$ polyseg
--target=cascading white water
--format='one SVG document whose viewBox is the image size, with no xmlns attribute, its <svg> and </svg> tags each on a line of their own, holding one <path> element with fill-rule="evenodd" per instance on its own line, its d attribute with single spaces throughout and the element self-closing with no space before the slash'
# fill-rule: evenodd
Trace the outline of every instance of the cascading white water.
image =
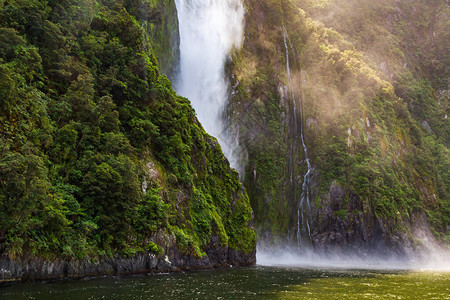
<svg viewBox="0 0 450 300">
<path fill-rule="evenodd" d="M 304 228 L 306 224 L 306 228 L 308 231 L 308 236 L 311 240 L 311 232 L 310 221 L 312 217 L 311 205 L 310 196 L 311 193 L 310 188 L 311 176 L 313 171 L 308 154 L 308 149 L 306 145 L 304 136 L 303 117 L 303 106 L 302 99 L 300 99 L 301 103 L 300 107 L 301 121 L 301 129 L 300 134 L 305 156 L 305 160 L 307 164 L 307 171 L 304 177 L 302 186 L 302 190 L 300 206 L 302 208 L 302 212 L 301 216 Z M 306 216 L 304 213 L 304 208 L 306 205 Z M 300 95 L 302 94 L 300 90 Z M 300 219 L 297 221 L 300 222 Z M 300 232 L 297 233 L 300 234 Z"/>
<path fill-rule="evenodd" d="M 311 177 L 313 170 L 308 154 L 308 149 L 305 142 L 303 123 L 303 116 L 302 93 L 300 88 L 299 94 L 300 102 L 300 132 L 298 131 L 297 108 L 297 100 L 293 86 L 289 60 L 289 49 L 292 49 L 292 52 L 295 53 L 286 30 L 284 28 L 284 41 L 286 60 L 286 69 L 288 90 L 288 94 L 292 101 L 293 133 L 294 137 L 290 149 L 290 184 L 293 185 L 294 167 L 294 163 L 293 159 L 295 148 L 294 146 L 298 140 L 298 136 L 300 136 L 301 141 L 304 152 L 305 160 L 307 164 L 307 171 L 303 179 L 302 190 L 297 212 L 297 242 L 299 250 L 303 246 L 302 237 L 302 232 L 307 235 L 308 238 L 311 239 L 311 225 L 312 216 L 310 196 L 311 193 L 310 186 Z M 301 88 L 301 82 L 298 87 Z"/>
<path fill-rule="evenodd" d="M 240 165 L 236 153 L 238 152 L 236 140 L 230 137 L 223 119 L 223 114 L 229 95 L 229 84 L 225 77 L 224 69 L 227 58 L 233 47 L 239 47 L 242 39 L 243 29 L 244 8 L 240 0 L 175 0 L 178 14 L 180 38 L 180 62 L 179 73 L 175 82 L 175 89 L 181 95 L 189 98 L 197 114 L 198 118 L 207 132 L 218 139 L 224 153 L 233 167 L 239 170 Z"/>
</svg>

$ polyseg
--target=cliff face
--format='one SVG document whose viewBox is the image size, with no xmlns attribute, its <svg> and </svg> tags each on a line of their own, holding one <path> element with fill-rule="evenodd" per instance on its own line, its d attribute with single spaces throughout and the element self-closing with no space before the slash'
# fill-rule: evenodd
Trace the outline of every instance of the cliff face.
<svg viewBox="0 0 450 300">
<path fill-rule="evenodd" d="M 244 180 L 255 215 L 255 223 L 261 241 L 272 245 L 288 239 L 293 246 L 302 243 L 319 251 L 331 249 L 371 252 L 392 251 L 402 253 L 408 248 L 420 247 L 421 242 L 413 236 L 417 227 L 432 231 L 439 240 L 448 241 L 449 210 L 448 95 L 448 33 L 448 6 L 445 1 L 400 3 L 393 1 L 353 1 L 343 4 L 339 1 L 245 1 L 247 10 L 244 49 L 235 52 L 229 70 L 234 80 L 230 111 L 237 111 L 230 122 L 238 128 L 241 146 L 248 151 L 248 159 Z M 301 144 L 300 131 L 302 127 L 305 144 Z"/>
<path fill-rule="evenodd" d="M 110 276 L 119 276 L 173 272 L 185 270 L 208 269 L 235 266 L 253 266 L 256 262 L 254 250 L 247 253 L 224 246 L 222 246 L 218 237 L 212 237 L 210 245 L 204 248 L 205 253 L 202 257 L 186 254 L 180 251 L 175 237 L 163 236 L 168 241 L 161 243 L 166 246 L 163 254 L 150 251 L 142 251 L 132 256 L 125 257 L 120 255 L 109 257 L 77 259 L 72 259 L 57 257 L 50 259 L 37 256 L 28 256 L 20 258 L 11 258 L 5 255 L 0 258 L 0 283 L 19 281 L 28 282 L 37 280 L 76 279 L 87 277 Z"/>
<path fill-rule="evenodd" d="M 130 14 L 136 17 L 142 27 L 148 34 L 151 40 L 152 49 L 158 60 L 159 69 L 172 81 L 177 71 L 179 63 L 179 45 L 180 43 L 179 28 L 176 5 L 174 0 L 159 0 L 150 2 L 138 1 L 130 7 Z"/>
<path fill-rule="evenodd" d="M 0 280 L 75 277 L 109 274 L 129 274 L 182 269 L 255 264 L 256 235 L 252 225 L 252 206 L 261 243 L 276 245 L 282 242 L 322 251 L 379 252 L 405 253 L 406 249 L 421 247 L 414 230 L 430 230 L 438 240 L 448 243 L 449 210 L 449 163 L 448 140 L 449 10 L 446 1 L 368 1 L 246 0 L 246 24 L 243 48 L 234 51 L 226 70 L 233 80 L 228 112 L 231 125 L 247 158 L 243 186 L 236 172 L 231 169 L 216 140 L 204 131 L 187 99 L 177 96 L 166 76 L 174 77 L 179 56 L 176 9 L 173 0 L 71 1 L 39 1 L 13 0 L 0 2 L 0 268 Z"/>
<path fill-rule="evenodd" d="M 169 81 L 159 70 L 158 56 L 165 71 L 171 73 L 178 57 L 178 36 L 174 1 L 18 1 L 0 1 L 0 227 L 1 279 L 36 277 L 99 275 L 104 272 L 116 274 L 181 268 L 255 264 L 256 236 L 251 224 L 252 214 L 247 194 L 222 152 L 218 142 L 202 129 L 188 100 L 176 95 Z"/>
</svg>

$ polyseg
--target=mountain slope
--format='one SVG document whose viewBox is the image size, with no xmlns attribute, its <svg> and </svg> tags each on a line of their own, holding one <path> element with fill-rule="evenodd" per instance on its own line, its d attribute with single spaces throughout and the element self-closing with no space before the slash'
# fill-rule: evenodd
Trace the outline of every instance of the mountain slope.
<svg viewBox="0 0 450 300">
<path fill-rule="evenodd" d="M 415 0 L 413 8 L 393 1 L 350 1 L 344 4 L 337 1 L 245 1 L 248 12 L 243 50 L 235 52 L 229 69 L 234 79 L 234 94 L 229 108 L 239 113 L 231 119 L 241 138 L 241 144 L 248 152 L 245 182 L 255 214 L 255 223 L 261 239 L 272 244 L 287 239 L 294 245 L 306 242 L 318 250 L 335 249 L 370 252 L 395 251 L 401 253 L 407 248 L 420 246 L 421 241 L 414 237 L 416 230 L 431 230 L 440 240 L 448 240 L 449 211 L 448 168 L 449 164 L 447 111 L 448 107 L 448 33 L 448 6 L 442 0 L 429 4 Z M 304 185 L 308 158 L 312 165 L 311 181 Z M 305 157 L 305 148 L 296 129 L 302 126 L 309 157 Z M 303 205 L 309 199 L 312 211 L 305 217 Z M 413 44 L 419 50 L 430 46 L 434 51 L 411 50 Z M 426 42 L 434 36 L 436 48 Z M 307 199 L 304 195 L 304 186 L 308 186 Z M 416 19 L 419 24 L 407 26 Z M 304 218 L 312 218 L 311 222 L 305 222 Z M 422 21 L 437 20 L 432 24 Z M 421 32 L 431 32 L 431 37 Z"/>
<path fill-rule="evenodd" d="M 234 264 L 254 264 L 255 234 L 251 226 L 252 214 L 247 195 L 235 172 L 231 169 L 216 140 L 202 129 L 188 100 L 175 94 L 168 79 L 160 73 L 155 54 L 165 52 L 165 45 L 177 45 L 174 1 L 0 1 L 0 154 L 0 253 L 14 260 L 23 261 L 37 256 L 46 260 L 99 260 L 118 256 L 132 258 L 141 253 L 153 253 L 163 268 L 166 254 L 173 263 L 172 267 L 207 267 Z M 178 55 L 175 50 L 165 55 L 163 62 L 167 70 Z"/>
</svg>

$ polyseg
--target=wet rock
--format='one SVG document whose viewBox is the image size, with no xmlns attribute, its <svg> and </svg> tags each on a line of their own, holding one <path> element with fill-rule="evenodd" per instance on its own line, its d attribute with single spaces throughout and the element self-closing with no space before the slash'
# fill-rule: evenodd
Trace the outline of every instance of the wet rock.
<svg viewBox="0 0 450 300">
<path fill-rule="evenodd" d="M 433 132 L 431 127 L 429 123 L 427 121 L 423 121 L 421 124 L 424 129 L 428 132 L 431 133 Z"/>
<path fill-rule="evenodd" d="M 195 257 L 191 255 L 185 255 L 180 252 L 174 244 L 170 245 L 165 254 L 159 257 L 150 252 L 140 253 L 130 258 L 117 257 L 113 258 L 105 258 L 94 260 L 64 260 L 60 259 L 46 260 L 42 258 L 20 259 L 12 259 L 6 255 L 0 256 L 0 283 L 12 281 L 28 281 L 54 279 L 90 277 L 140 274 L 144 274 L 158 272 L 173 272 L 182 270 L 199 269 L 208 269 L 221 267 L 238 266 L 248 266 L 256 264 L 256 250 L 246 254 L 241 251 L 236 250 L 226 247 L 220 246 L 220 239 L 217 237 L 212 237 L 210 246 L 206 251 L 206 255 L 200 258 Z M 169 244 L 173 243 L 169 240 Z"/>
<path fill-rule="evenodd" d="M 316 220 L 315 228 L 311 236 L 313 246 L 317 252 L 323 253 L 336 252 L 336 251 L 351 254 L 356 254 L 361 256 L 374 254 L 383 255 L 388 253 L 400 256 L 404 255 L 406 251 L 406 238 L 394 234 L 393 227 L 395 223 L 390 224 L 389 220 L 383 220 L 375 216 L 373 212 L 373 208 L 359 198 L 356 194 L 346 191 L 335 182 L 331 185 L 327 199 L 323 202 L 323 206 L 318 212 L 318 216 Z"/>
</svg>

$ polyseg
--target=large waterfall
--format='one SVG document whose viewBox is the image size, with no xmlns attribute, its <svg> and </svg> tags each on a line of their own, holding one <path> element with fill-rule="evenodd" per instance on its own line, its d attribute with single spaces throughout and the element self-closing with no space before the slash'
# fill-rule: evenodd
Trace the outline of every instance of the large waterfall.
<svg viewBox="0 0 450 300">
<path fill-rule="evenodd" d="M 179 73 L 175 82 L 175 88 L 178 93 L 190 99 L 200 121 L 208 133 L 218 138 L 224 153 L 234 168 L 238 169 L 239 165 L 237 157 L 237 144 L 229 134 L 223 114 L 229 93 L 229 83 L 225 77 L 224 68 L 229 54 L 233 47 L 237 47 L 241 44 L 243 25 L 244 10 L 240 0 L 176 0 L 179 21 L 180 41 L 180 64 Z"/>
</svg>

